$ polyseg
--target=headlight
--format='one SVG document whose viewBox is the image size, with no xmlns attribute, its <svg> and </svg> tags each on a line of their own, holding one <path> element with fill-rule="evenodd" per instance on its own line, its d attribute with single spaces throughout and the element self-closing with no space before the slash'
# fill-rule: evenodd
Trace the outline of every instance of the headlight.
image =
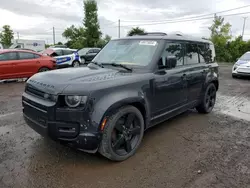
<svg viewBox="0 0 250 188">
<path fill-rule="evenodd" d="M 80 105 L 81 104 L 85 104 L 87 100 L 87 96 L 80 96 L 72 95 L 69 95 L 65 96 L 65 103 L 70 107 L 76 107 Z"/>
</svg>

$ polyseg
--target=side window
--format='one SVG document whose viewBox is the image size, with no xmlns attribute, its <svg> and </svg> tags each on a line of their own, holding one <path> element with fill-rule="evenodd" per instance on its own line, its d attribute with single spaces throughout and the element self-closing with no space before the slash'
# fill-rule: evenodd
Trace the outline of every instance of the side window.
<svg viewBox="0 0 250 188">
<path fill-rule="evenodd" d="M 35 57 L 33 53 L 23 52 L 18 52 L 19 56 L 19 59 L 22 59 L 20 60 L 25 59 L 34 59 Z"/>
<path fill-rule="evenodd" d="M 6 52 L 8 53 L 4 53 L 0 54 L 0 61 L 16 60 L 18 60 L 17 53 L 15 52 Z"/>
<path fill-rule="evenodd" d="M 34 54 L 33 54 L 35 59 L 38 58 L 40 58 L 40 55 Z"/>
<path fill-rule="evenodd" d="M 183 53 L 184 51 L 183 44 L 175 42 L 167 42 L 166 46 L 163 52 L 162 57 L 163 65 L 166 65 L 166 61 L 165 63 L 167 57 L 174 57 L 172 56 L 176 57 L 177 61 L 177 62 L 176 66 L 180 66 L 183 65 Z"/>
<path fill-rule="evenodd" d="M 94 51 L 95 50 L 91 49 L 87 52 L 90 53 L 94 53 Z"/>
<path fill-rule="evenodd" d="M 69 50 L 61 50 L 63 51 L 63 55 L 68 55 L 73 54 L 73 51 Z"/>
<path fill-rule="evenodd" d="M 94 53 L 99 53 L 100 50 L 98 49 L 94 49 Z"/>
<path fill-rule="evenodd" d="M 210 44 L 206 43 L 201 43 L 203 44 L 198 44 L 198 49 L 200 61 L 200 63 L 209 63 L 213 62 L 212 50 L 210 48 Z"/>
<path fill-rule="evenodd" d="M 194 64 L 198 64 L 199 62 L 198 47 L 198 45 L 194 43 L 188 43 L 186 44 L 185 59 L 184 64 L 187 65 Z"/>
<path fill-rule="evenodd" d="M 54 56 L 62 56 L 63 55 L 62 50 L 55 50 L 56 55 Z"/>
</svg>

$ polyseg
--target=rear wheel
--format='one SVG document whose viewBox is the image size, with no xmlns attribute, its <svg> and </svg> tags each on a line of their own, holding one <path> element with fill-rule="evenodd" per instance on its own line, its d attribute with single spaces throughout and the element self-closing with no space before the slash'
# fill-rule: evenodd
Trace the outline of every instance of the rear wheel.
<svg viewBox="0 0 250 188">
<path fill-rule="evenodd" d="M 216 88 L 214 84 L 212 83 L 210 83 L 207 87 L 205 92 L 201 100 L 201 102 L 196 108 L 199 113 L 210 113 L 212 110 L 215 104 L 216 98 Z"/>
<path fill-rule="evenodd" d="M 79 67 L 80 66 L 80 62 L 79 61 L 75 61 L 72 63 L 72 67 Z"/>
<path fill-rule="evenodd" d="M 99 148 L 99 152 L 104 156 L 111 160 L 116 161 L 121 161 L 125 160 L 134 155 L 142 140 L 144 132 L 144 122 L 143 117 L 140 111 L 136 108 L 132 106 L 126 106 L 121 108 L 110 116 L 105 127 L 103 131 L 103 135 L 101 143 Z"/>
<path fill-rule="evenodd" d="M 39 69 L 38 72 L 45 72 L 50 70 L 50 69 L 46 67 L 43 67 Z"/>
</svg>

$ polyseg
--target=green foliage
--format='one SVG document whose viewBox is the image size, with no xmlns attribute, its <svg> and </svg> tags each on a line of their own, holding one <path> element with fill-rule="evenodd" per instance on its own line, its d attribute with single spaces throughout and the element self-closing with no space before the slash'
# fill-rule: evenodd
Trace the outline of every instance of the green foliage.
<svg viewBox="0 0 250 188">
<path fill-rule="evenodd" d="M 229 59 L 230 59 L 230 55 L 226 49 L 225 48 L 227 44 L 232 37 L 229 33 L 230 33 L 231 25 L 228 23 L 224 23 L 224 18 L 220 16 L 217 16 L 215 15 L 212 26 L 210 27 L 209 28 L 209 29 L 211 32 L 210 40 L 214 43 L 216 52 L 217 61 L 225 61 Z"/>
<path fill-rule="evenodd" d="M 99 24 L 98 20 L 98 16 L 97 11 L 98 11 L 97 4 L 95 0 L 85 0 L 84 3 L 84 10 L 85 16 L 83 20 L 83 25 L 84 23 L 85 30 L 86 46 L 89 47 L 96 47 L 99 42 L 101 38 L 102 33 L 101 33 Z"/>
<path fill-rule="evenodd" d="M 12 43 L 11 40 L 14 39 L 14 34 L 13 29 L 12 31 L 9 25 L 5 25 L 4 24 L 3 29 L 0 34 L 0 43 L 6 48 L 10 47 Z"/>
<path fill-rule="evenodd" d="M 99 40 L 97 44 L 97 47 L 102 48 L 111 40 L 111 36 L 107 35 L 105 35 L 105 37 Z"/>
<path fill-rule="evenodd" d="M 73 25 L 71 26 L 64 31 L 62 35 L 64 36 L 62 37 L 64 37 L 69 41 L 66 44 L 67 46 L 71 48 L 77 49 L 84 48 L 82 47 L 86 46 L 85 33 L 85 29 L 82 27 L 77 28 Z"/>
<path fill-rule="evenodd" d="M 132 28 L 128 33 L 127 36 L 132 36 L 137 34 L 141 34 L 145 33 L 145 30 L 141 28 L 137 27 L 134 27 L 136 28 Z"/>
<path fill-rule="evenodd" d="M 212 26 L 208 28 L 211 32 L 210 40 L 214 43 L 215 47 L 216 54 L 216 58 L 218 62 L 235 62 L 237 58 L 238 58 L 244 54 L 245 52 L 250 51 L 250 41 L 243 41 L 241 36 L 236 37 L 233 41 L 231 36 L 230 33 L 231 25 L 228 23 L 224 23 L 224 18 L 220 16 L 215 15 Z"/>
</svg>

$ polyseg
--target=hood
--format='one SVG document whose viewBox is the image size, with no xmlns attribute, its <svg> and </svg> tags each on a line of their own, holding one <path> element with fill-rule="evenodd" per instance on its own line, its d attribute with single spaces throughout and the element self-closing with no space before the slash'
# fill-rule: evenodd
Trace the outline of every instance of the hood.
<svg viewBox="0 0 250 188">
<path fill-rule="evenodd" d="M 236 65 L 241 66 L 249 66 L 250 64 L 250 60 L 246 60 L 240 59 L 236 62 Z"/>
<path fill-rule="evenodd" d="M 27 82 L 27 83 L 38 89 L 47 93 L 53 94 L 57 94 L 62 93 L 67 87 L 67 93 L 70 92 L 73 94 L 78 94 L 73 91 L 83 91 L 87 93 L 101 85 L 102 87 L 105 83 L 107 87 L 108 86 L 113 83 L 118 84 L 122 84 L 122 82 L 129 82 L 129 80 L 134 81 L 136 78 L 136 74 L 128 72 L 122 72 L 114 69 L 102 68 L 95 69 L 87 67 L 82 67 L 78 68 L 69 68 L 61 69 L 38 73 L 31 77 Z M 124 77 L 128 77 L 125 80 Z"/>
</svg>

